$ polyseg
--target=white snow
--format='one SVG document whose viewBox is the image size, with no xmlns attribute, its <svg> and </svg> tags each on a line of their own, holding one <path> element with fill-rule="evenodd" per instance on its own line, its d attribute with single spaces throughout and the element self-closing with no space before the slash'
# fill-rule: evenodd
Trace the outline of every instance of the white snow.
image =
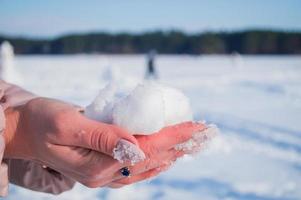
<svg viewBox="0 0 301 200">
<path fill-rule="evenodd" d="M 181 144 L 177 144 L 175 147 L 176 150 L 180 150 L 185 152 L 187 154 L 195 154 L 201 151 L 201 150 L 205 150 L 208 145 L 210 141 L 211 144 L 211 140 L 219 133 L 219 131 L 215 124 L 208 124 L 205 130 L 195 133 L 192 136 L 192 138 L 185 142 Z"/>
<path fill-rule="evenodd" d="M 127 94 L 123 91 L 117 91 L 117 86 L 113 83 L 111 83 L 101 90 L 98 95 L 91 104 L 86 107 L 85 111 L 85 115 L 92 119 L 103 122 L 117 125 L 125 129 L 134 135 L 146 135 L 158 132 L 158 131 L 167 126 L 174 125 L 183 122 L 192 121 L 192 112 L 189 100 L 181 91 L 152 81 L 147 81 L 136 86 L 134 90 Z M 179 144 L 174 147 L 178 150 L 181 150 L 187 153 L 195 153 L 204 148 L 209 139 L 212 139 L 217 133 L 217 128 L 214 126 L 210 126 L 205 130 L 194 134 L 192 138 L 183 144 Z M 132 164 L 139 162 L 144 158 L 139 151 L 135 151 L 134 147 L 129 144 L 126 146 L 118 146 L 114 150 L 114 158 L 122 162 L 126 160 L 131 160 Z"/>
<path fill-rule="evenodd" d="M 262 199 L 271 200 L 300 199 L 301 195 L 301 79 L 301 56 L 240 56 L 239 67 L 234 64 L 233 57 L 223 56 L 158 56 L 156 62 L 161 83 L 177 88 L 184 92 L 190 100 L 193 113 L 193 119 L 197 121 L 203 119 L 217 124 L 221 131 L 221 137 L 217 137 L 206 151 L 192 159 L 186 158 L 177 162 L 170 170 L 151 181 L 147 181 L 117 190 L 111 189 L 90 189 L 78 184 L 73 190 L 58 196 L 46 195 L 27 190 L 11 185 L 9 199 L 110 199 L 165 199 L 200 199 L 209 200 L 232 199 L 247 200 Z M 17 56 L 15 60 L 16 69 L 23 75 L 24 87 L 37 93 L 46 96 L 72 102 L 83 106 L 89 104 L 102 87 L 108 84 L 102 74 L 107 69 L 108 59 L 112 68 L 119 68 L 124 82 L 130 91 L 143 79 L 145 72 L 145 59 L 144 55 L 136 56 L 122 56 L 79 55 L 75 56 Z"/>
<path fill-rule="evenodd" d="M 86 107 L 85 114 L 90 118 L 103 122 L 115 124 L 126 129 L 131 133 L 136 135 L 141 134 L 149 134 L 154 133 L 166 126 L 172 125 L 183 122 L 192 120 L 192 110 L 188 98 L 179 90 L 160 84 L 153 82 L 144 82 L 135 87 L 135 89 L 128 94 L 123 91 L 117 90 L 118 86 L 114 84 L 110 84 L 100 91 L 98 95 L 90 105 Z"/>
<path fill-rule="evenodd" d="M 0 79 L 7 81 L 11 83 L 20 84 L 22 84 L 22 80 L 18 72 L 18 71 L 15 70 L 14 61 L 14 49 L 12 45 L 7 41 L 5 41 L 0 44 Z"/>
<path fill-rule="evenodd" d="M 85 109 L 85 115 L 90 118 L 95 120 L 107 123 L 112 123 L 113 121 L 113 108 L 117 97 L 115 96 L 116 94 L 116 86 L 113 84 L 108 84 L 108 85 L 99 91 L 99 93 L 91 103 Z"/>
<path fill-rule="evenodd" d="M 144 160 L 145 159 L 145 155 L 144 152 L 134 145 L 126 140 L 122 139 L 121 139 L 113 150 L 113 157 L 117 160 L 122 163 L 129 161 L 133 166 L 136 162 L 137 163 Z"/>
</svg>

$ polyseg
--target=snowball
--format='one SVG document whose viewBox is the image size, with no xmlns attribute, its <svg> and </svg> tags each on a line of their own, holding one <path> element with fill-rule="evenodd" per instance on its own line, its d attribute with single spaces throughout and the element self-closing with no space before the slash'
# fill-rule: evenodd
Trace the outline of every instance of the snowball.
<svg viewBox="0 0 301 200">
<path fill-rule="evenodd" d="M 85 111 L 85 115 L 91 119 L 98 121 L 100 121 L 106 123 L 112 123 L 112 111 L 114 104 L 115 100 L 116 86 L 112 84 L 109 84 L 99 92 L 99 93 L 91 104 L 86 107 Z"/>
<path fill-rule="evenodd" d="M 165 117 L 164 106 L 164 102 L 162 94 L 160 90 L 152 85 L 139 85 L 127 96 L 117 101 L 113 109 L 113 123 L 121 127 L 126 128 L 130 132 L 136 134 L 149 134 L 157 131 L 164 127 L 165 123 L 164 121 Z"/>
<path fill-rule="evenodd" d="M 165 87 L 161 86 L 161 92 L 163 97 L 164 105 L 164 113 L 165 117 L 164 122 L 164 126 L 171 125 L 186 121 L 190 121 L 193 119 L 192 115 L 192 111 L 189 100 L 182 92 L 176 89 L 168 87 Z"/>
<path fill-rule="evenodd" d="M 138 85 L 132 92 L 128 93 L 117 88 L 116 85 L 110 84 L 100 91 L 98 95 L 92 103 L 86 107 L 85 113 L 88 118 L 107 123 L 115 124 L 125 129 L 130 133 L 134 135 L 144 134 L 145 135 L 154 133 L 165 127 L 187 121 L 192 121 L 192 110 L 188 98 L 179 90 L 156 83 L 152 82 L 147 82 Z M 205 130 L 193 134 L 192 138 L 186 142 L 176 145 L 175 149 L 184 151 L 186 153 L 193 153 L 197 152 L 205 146 L 206 142 L 216 135 L 217 129 L 215 126 L 208 126 Z M 134 144 L 123 142 L 116 146 L 113 153 L 115 158 L 121 162 L 131 160 L 133 164 L 144 159 L 145 155 L 138 151 Z"/>
<path fill-rule="evenodd" d="M 86 109 L 86 115 L 90 118 L 103 122 L 115 124 L 126 129 L 133 134 L 150 134 L 158 131 L 163 127 L 183 122 L 192 120 L 192 112 L 188 98 L 179 90 L 156 83 L 151 82 L 147 82 L 139 85 L 128 95 L 122 94 L 122 91 L 117 91 L 116 86 L 110 85 L 103 89 L 96 98 Z"/>
</svg>

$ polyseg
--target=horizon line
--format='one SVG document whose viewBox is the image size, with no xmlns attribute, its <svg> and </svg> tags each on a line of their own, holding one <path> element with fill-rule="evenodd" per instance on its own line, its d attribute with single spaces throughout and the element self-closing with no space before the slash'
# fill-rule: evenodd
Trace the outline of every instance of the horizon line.
<svg viewBox="0 0 301 200">
<path fill-rule="evenodd" d="M 54 36 L 48 35 L 50 36 L 38 36 L 22 34 L 18 35 L 19 34 L 13 34 L 1 33 L 0 31 L 0 37 L 2 37 L 12 39 L 17 39 L 42 40 L 51 40 L 63 37 L 74 35 L 79 35 L 98 34 L 103 33 L 113 35 L 127 34 L 132 35 L 140 35 L 150 33 L 161 32 L 165 33 L 174 32 L 179 32 L 189 36 L 192 35 L 204 34 L 209 33 L 235 33 L 253 31 L 269 31 L 273 32 L 294 33 L 301 33 L 301 29 L 296 28 L 296 29 L 279 28 L 259 27 L 249 27 L 249 28 L 227 29 L 213 30 L 207 29 L 209 30 L 195 31 L 186 31 L 182 29 L 178 28 L 166 28 L 168 29 L 157 28 L 140 31 L 122 30 L 118 31 L 102 30 L 78 31 L 71 31 L 54 35 Z"/>
</svg>

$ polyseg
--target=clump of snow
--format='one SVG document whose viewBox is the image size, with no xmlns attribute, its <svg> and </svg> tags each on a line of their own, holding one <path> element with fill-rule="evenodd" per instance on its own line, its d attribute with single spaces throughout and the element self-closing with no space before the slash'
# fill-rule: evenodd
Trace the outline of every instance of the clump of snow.
<svg viewBox="0 0 301 200">
<path fill-rule="evenodd" d="M 125 129 L 134 135 L 146 135 L 154 133 L 165 127 L 187 121 L 192 121 L 192 110 L 188 98 L 179 90 L 153 82 L 147 82 L 138 85 L 133 91 L 128 94 L 125 92 L 118 89 L 116 85 L 110 84 L 100 91 L 98 95 L 92 103 L 86 107 L 85 114 L 89 118 L 107 123 L 115 124 Z M 190 140 L 182 144 L 178 144 L 175 148 L 189 154 L 198 152 L 201 148 L 205 147 L 206 142 L 216 135 L 217 129 L 214 125 L 209 125 L 205 130 L 194 134 Z M 120 161 L 131 160 L 133 164 L 141 160 L 142 156 L 126 143 L 118 146 L 114 149 L 114 158 Z"/>
<path fill-rule="evenodd" d="M 132 165 L 135 165 L 134 164 L 144 160 L 145 159 L 145 155 L 142 150 L 141 150 L 135 145 L 127 141 L 128 140 L 121 139 L 113 150 L 113 157 L 117 160 L 122 163 L 127 162 L 131 162 Z"/>
<path fill-rule="evenodd" d="M 111 84 L 104 88 L 90 105 L 86 107 L 85 113 L 89 118 L 108 123 L 115 124 L 124 128 L 134 134 L 150 134 L 155 132 L 166 126 L 175 124 L 186 121 L 192 121 L 192 112 L 188 98 L 179 90 L 156 83 L 152 82 L 146 82 L 137 86 L 131 93 L 127 95 L 117 89 L 115 85 Z"/>
<path fill-rule="evenodd" d="M 112 123 L 113 121 L 112 117 L 113 107 L 115 103 L 116 99 L 116 86 L 113 84 L 109 84 L 104 88 L 99 91 L 99 93 L 91 104 L 86 107 L 85 111 L 85 115 L 91 119 L 98 121 L 100 121 L 106 123 Z"/>
<path fill-rule="evenodd" d="M 121 127 L 126 128 L 130 132 L 134 134 L 150 134 L 161 129 L 164 125 L 164 117 L 165 119 L 164 110 L 164 102 L 162 94 L 160 90 L 154 85 L 139 85 L 127 96 L 117 101 L 114 107 L 113 112 L 113 123 Z"/>
<path fill-rule="evenodd" d="M 191 139 L 183 143 L 176 145 L 175 148 L 177 150 L 181 150 L 185 152 L 186 153 L 193 154 L 198 152 L 203 149 L 207 147 L 209 141 L 210 141 L 217 135 L 219 131 L 215 124 L 209 124 L 205 129 L 205 130 L 198 132 L 194 133 Z"/>
</svg>

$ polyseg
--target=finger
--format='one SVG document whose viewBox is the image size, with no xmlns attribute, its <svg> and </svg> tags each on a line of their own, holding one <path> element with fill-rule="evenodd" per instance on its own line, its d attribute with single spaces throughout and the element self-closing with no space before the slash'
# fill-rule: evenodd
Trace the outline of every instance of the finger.
<svg viewBox="0 0 301 200">
<path fill-rule="evenodd" d="M 163 165 L 169 164 L 175 162 L 178 158 L 183 156 L 184 154 L 185 153 L 172 149 L 164 153 L 161 153 L 160 156 L 155 157 L 147 159 L 146 160 L 131 167 L 130 166 L 132 175 L 136 175 L 150 170 L 151 169 L 156 168 Z"/>
<path fill-rule="evenodd" d="M 105 171 L 107 172 L 103 172 L 101 166 L 98 167 L 99 172 L 95 171 L 97 175 L 93 178 L 85 179 L 81 179 L 81 183 L 89 187 L 93 188 L 103 186 L 114 181 L 122 180 L 123 179 L 127 179 L 121 173 L 120 169 L 123 167 L 127 166 L 127 168 L 129 168 L 132 178 L 133 176 L 135 177 L 146 172 L 155 168 L 160 169 L 158 168 L 159 166 L 162 171 L 164 169 L 163 166 L 169 166 L 176 161 L 177 158 L 182 156 L 183 152 L 178 151 L 174 150 L 169 150 L 159 155 L 161 156 L 156 159 L 149 159 L 133 166 L 125 165 L 121 167 L 117 168 L 115 167 L 119 167 L 117 165 L 113 166 L 111 166 L 110 170 Z M 92 173 L 93 169 L 89 169 Z M 112 170 L 116 170 L 113 173 Z"/>
<path fill-rule="evenodd" d="M 163 152 L 158 155 L 154 156 L 150 158 L 145 159 L 144 161 L 132 166 L 127 166 L 129 169 L 131 173 L 131 176 L 134 176 L 145 172 L 163 165 L 166 165 L 174 162 L 178 159 L 177 158 L 184 156 L 184 152 L 175 150 L 176 149 L 172 149 L 165 152 Z M 123 179 L 124 177 L 121 173 L 119 168 L 111 177 L 107 177 L 112 180 L 116 180 Z"/>
<path fill-rule="evenodd" d="M 148 179 L 152 177 L 156 176 L 161 172 L 155 168 L 143 173 L 127 178 L 123 178 L 123 179 L 112 183 L 107 186 L 113 188 L 118 188 L 131 184 Z"/>
<path fill-rule="evenodd" d="M 165 169 L 162 166 L 168 166 L 172 163 L 179 157 L 183 155 L 183 152 L 178 151 L 174 150 L 169 150 L 160 156 L 162 157 L 158 158 L 159 162 L 153 160 L 151 163 L 150 159 L 143 164 L 139 164 L 132 166 L 127 165 L 118 163 L 115 160 L 115 165 L 112 161 L 109 167 L 102 164 L 96 165 L 92 164 L 88 164 L 88 165 L 83 167 L 89 172 L 87 176 L 78 178 L 78 181 L 88 187 L 94 188 L 103 186 L 108 184 L 115 180 L 120 180 L 126 178 L 121 174 L 120 169 L 126 166 L 130 169 L 132 175 L 135 176 L 142 174 L 152 169 L 157 168 L 161 166 L 161 170 Z M 107 164 L 107 162 L 104 163 Z"/>
<path fill-rule="evenodd" d="M 192 137 L 192 134 L 201 131 L 203 131 L 206 127 L 204 124 L 192 122 L 186 122 L 172 126 L 166 127 L 161 130 L 157 133 L 148 136 L 148 140 L 152 143 L 153 147 L 159 150 L 168 149 L 172 148 L 176 145 L 184 142 L 188 140 Z"/>
<path fill-rule="evenodd" d="M 125 166 L 126 163 L 122 164 L 108 155 L 95 151 L 79 147 L 74 147 L 58 145 L 48 144 L 47 147 L 48 154 L 47 158 L 43 158 L 43 164 L 60 172 L 64 172 L 64 174 L 68 175 L 72 175 L 72 177 L 78 181 L 94 180 L 98 180 L 105 177 L 109 174 L 113 174 L 119 169 Z"/>
<path fill-rule="evenodd" d="M 137 142 L 136 138 L 124 130 L 116 126 L 98 122 L 89 119 L 85 119 L 85 123 L 82 125 L 82 129 L 74 133 L 74 136 L 72 141 L 72 145 L 78 146 L 95 150 L 103 153 L 107 155 L 113 156 L 114 150 L 117 146 L 117 144 L 123 140 L 128 141 L 132 148 L 138 152 L 142 153 Z"/>
<path fill-rule="evenodd" d="M 114 188 L 118 188 L 122 187 L 126 185 L 132 184 L 138 182 L 149 179 L 158 175 L 162 172 L 168 170 L 172 164 L 173 163 L 167 163 L 169 164 L 164 164 L 156 168 L 150 169 L 150 170 L 140 174 L 132 176 L 133 177 L 125 178 L 121 179 L 117 181 L 115 181 L 108 185 L 108 187 Z"/>
</svg>

